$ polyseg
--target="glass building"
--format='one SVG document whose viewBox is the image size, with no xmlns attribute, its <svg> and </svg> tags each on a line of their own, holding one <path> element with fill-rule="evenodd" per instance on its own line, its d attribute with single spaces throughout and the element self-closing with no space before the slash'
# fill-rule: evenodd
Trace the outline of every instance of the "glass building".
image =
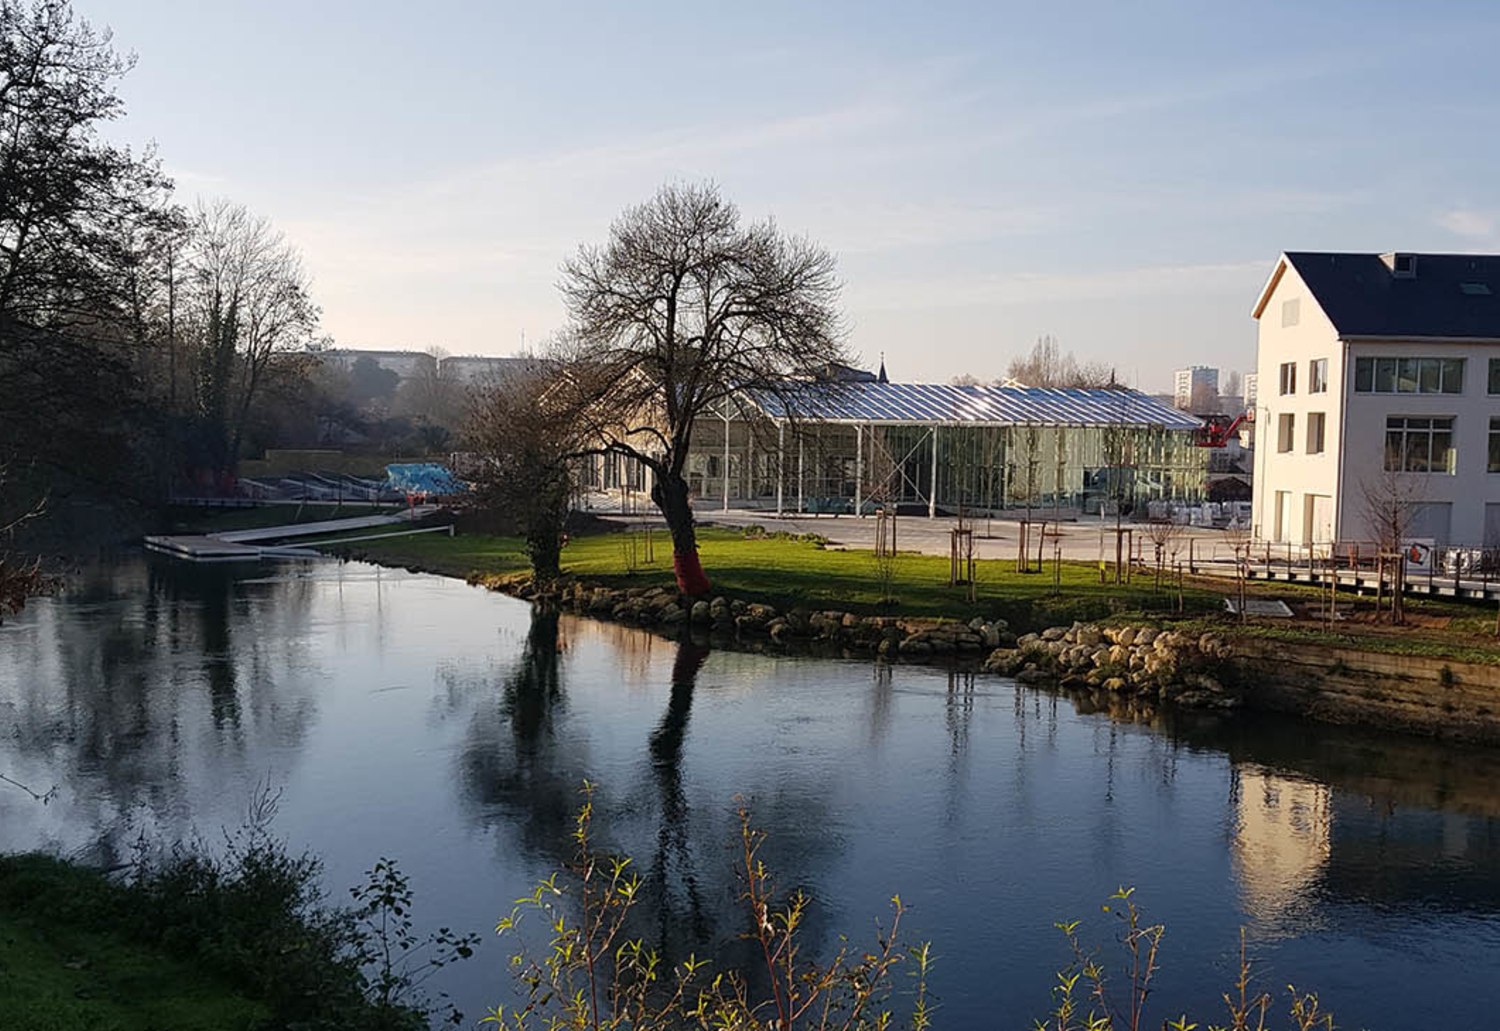
<svg viewBox="0 0 1500 1031">
<path fill-rule="evenodd" d="M 1095 512 L 1112 510 L 1117 500 L 1126 512 L 1157 498 L 1196 502 L 1205 496 L 1208 451 L 1194 443 L 1201 421 L 1137 391 L 1122 389 L 1063 389 L 856 382 L 807 384 L 791 397 L 745 392 L 695 426 L 687 467 L 690 485 L 699 501 L 719 501 L 725 506 L 813 512 L 870 511 L 885 504 L 929 514 L 1026 508 Z"/>
</svg>

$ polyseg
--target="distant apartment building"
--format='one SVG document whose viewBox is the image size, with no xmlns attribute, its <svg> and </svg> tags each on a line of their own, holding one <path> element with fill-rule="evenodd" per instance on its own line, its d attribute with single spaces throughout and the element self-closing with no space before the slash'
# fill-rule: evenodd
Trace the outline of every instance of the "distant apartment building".
<svg viewBox="0 0 1500 1031">
<path fill-rule="evenodd" d="M 1174 372 L 1174 407 L 1186 411 L 1215 411 L 1217 406 L 1219 369 L 1211 367 L 1194 366 Z"/>
<path fill-rule="evenodd" d="M 1253 372 L 1245 374 L 1243 378 L 1243 407 L 1247 410 L 1252 410 L 1256 407 L 1258 400 L 1258 373 Z"/>
<path fill-rule="evenodd" d="M 1388 254 L 1289 252 L 1280 256 L 1251 313 L 1258 322 L 1258 374 L 1268 381 L 1266 404 L 1257 408 L 1253 517 L 1257 536 L 1270 541 L 1316 545 L 1380 540 L 1371 510 L 1382 496 L 1400 497 L 1408 513 L 1406 537 L 1441 544 L 1500 546 L 1500 255 Z"/>
<path fill-rule="evenodd" d="M 371 359 L 382 368 L 395 373 L 404 381 L 422 374 L 435 371 L 437 360 L 432 354 L 424 351 L 402 350 L 374 350 L 347 348 L 333 348 L 319 352 L 322 359 L 347 371 L 361 358 Z"/>
<path fill-rule="evenodd" d="M 507 382 L 519 374 L 536 367 L 540 359 L 525 357 L 508 357 L 469 355 L 439 357 L 443 352 L 336 348 L 319 352 L 324 359 L 348 371 L 360 358 L 368 358 L 385 370 L 396 373 L 402 382 L 424 375 L 437 375 L 459 385 L 480 387 Z"/>
<path fill-rule="evenodd" d="M 525 357 L 470 356 L 450 356 L 441 359 L 439 365 L 442 375 L 456 383 L 466 386 L 486 386 L 503 384 L 522 374 L 537 368 L 541 359 Z"/>
</svg>

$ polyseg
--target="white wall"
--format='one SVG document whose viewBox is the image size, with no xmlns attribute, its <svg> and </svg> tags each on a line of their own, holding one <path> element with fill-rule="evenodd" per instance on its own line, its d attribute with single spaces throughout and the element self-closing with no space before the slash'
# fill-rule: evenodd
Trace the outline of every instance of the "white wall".
<svg viewBox="0 0 1500 1031">
<path fill-rule="evenodd" d="M 1405 474 L 1418 483 L 1418 494 L 1427 502 L 1451 504 L 1450 544 L 1485 544 L 1485 504 L 1500 502 L 1500 474 L 1488 474 L 1488 418 L 1500 414 L 1500 398 L 1487 394 L 1488 359 L 1500 357 L 1500 345 L 1405 342 L 1349 343 L 1350 391 L 1347 400 L 1347 447 L 1343 480 L 1345 495 L 1349 500 L 1344 516 L 1344 536 L 1349 539 L 1373 539 L 1361 494 L 1361 481 L 1377 479 L 1383 474 L 1386 421 L 1388 416 L 1454 417 L 1455 474 Z M 1465 358 L 1463 394 L 1357 394 L 1353 392 L 1354 358 L 1363 356 Z"/>
<path fill-rule="evenodd" d="M 1289 264 L 1259 318 L 1258 333 L 1256 437 L 1252 519 L 1258 540 L 1285 540 L 1295 544 L 1338 537 L 1336 519 L 1340 503 L 1338 453 L 1344 437 L 1340 425 L 1340 398 L 1349 370 L 1344 369 L 1343 347 L 1332 324 L 1323 313 L 1294 269 Z M 1307 454 L 1308 415 L 1317 411 L 1325 414 L 1324 451 L 1320 454 Z M 1325 393 L 1309 394 L 1311 359 L 1327 358 L 1328 385 Z M 1290 413 L 1294 419 L 1291 453 L 1277 452 L 1279 416 Z M 1280 365 L 1285 362 L 1296 363 L 1296 393 L 1280 395 Z M 1277 535 L 1276 501 L 1278 491 L 1287 493 L 1287 519 L 1280 539 Z M 1297 325 L 1283 327 L 1283 301 L 1297 301 Z M 1308 526 L 1311 512 L 1335 514 L 1334 526 Z M 1307 499 L 1329 498 L 1327 502 Z"/>
</svg>

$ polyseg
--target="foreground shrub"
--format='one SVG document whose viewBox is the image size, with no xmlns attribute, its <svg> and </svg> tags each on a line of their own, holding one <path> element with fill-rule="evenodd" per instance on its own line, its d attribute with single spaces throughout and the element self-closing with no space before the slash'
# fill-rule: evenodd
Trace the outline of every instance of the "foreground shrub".
<svg viewBox="0 0 1500 1031">
<path fill-rule="evenodd" d="M 631 913 L 639 903 L 642 883 L 629 858 L 601 851 L 593 841 L 593 785 L 586 781 L 574 831 L 574 856 L 566 866 L 545 879 L 496 925 L 498 935 L 516 935 L 528 913 L 540 916 L 550 935 L 544 955 L 534 955 L 520 945 L 511 961 L 526 1000 L 513 1007 L 493 1006 L 481 1023 L 500 1031 L 679 1031 L 887 1031 L 899 1027 L 930 1031 L 936 1010 L 927 985 L 935 960 L 929 941 L 903 945 L 897 936 L 906 907 L 894 896 L 892 921 L 868 950 L 854 950 L 845 938 L 835 953 L 820 963 L 801 953 L 803 924 L 811 899 L 800 890 L 778 899 L 770 872 L 758 856 L 766 835 L 754 828 L 747 807 L 741 802 L 738 874 L 748 938 L 760 959 L 757 969 L 720 969 L 693 954 L 670 968 L 657 949 L 629 933 Z M 1198 1031 L 1200 1025 L 1184 1016 L 1161 1018 L 1147 1016 L 1165 926 L 1146 923 L 1130 888 L 1120 888 L 1103 908 L 1120 919 L 1119 947 L 1123 959 L 1118 980 L 1098 953 L 1081 943 L 1078 921 L 1056 925 L 1066 938 L 1073 961 L 1057 974 L 1048 1015 L 1033 1022 L 1034 1031 Z M 1201 1024 L 1202 1031 L 1273 1031 L 1271 994 L 1254 990 L 1252 964 L 1242 930 L 1238 977 L 1224 997 L 1228 1022 Z M 1289 988 L 1287 1031 L 1333 1031 L 1335 1025 L 1316 995 Z M 996 1026 L 1011 1023 L 1002 1013 Z"/>
<path fill-rule="evenodd" d="M 441 967 L 470 956 L 479 936 L 458 936 L 446 928 L 422 938 L 412 931 L 412 891 L 394 862 L 381 858 L 367 874 L 367 882 L 350 890 L 354 908 L 332 906 L 320 886 L 321 862 L 309 853 L 294 855 L 269 831 L 279 795 L 263 789 L 258 792 L 245 827 L 226 835 L 222 850 L 211 850 L 201 842 L 180 843 L 159 854 L 138 843 L 134 876 L 115 897 L 116 917 L 132 936 L 197 962 L 270 1008 L 276 1025 L 310 1029 L 358 1027 L 384 1031 L 425 1028 L 439 1014 L 452 1023 L 462 1023 L 462 1014 L 425 996 L 421 984 Z"/>
</svg>

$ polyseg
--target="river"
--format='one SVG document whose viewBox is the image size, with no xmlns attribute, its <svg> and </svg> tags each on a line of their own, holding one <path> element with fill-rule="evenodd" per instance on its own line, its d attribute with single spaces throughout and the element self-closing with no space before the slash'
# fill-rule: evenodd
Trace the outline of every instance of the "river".
<svg viewBox="0 0 1500 1031">
<path fill-rule="evenodd" d="M 340 896 L 378 856 L 394 857 L 411 876 L 421 923 L 489 932 L 518 896 L 565 859 L 581 781 L 597 781 L 597 829 L 608 844 L 633 855 L 647 881 L 654 933 L 672 949 L 734 955 L 741 926 L 733 871 L 736 795 L 748 802 L 780 884 L 813 894 L 807 949 L 826 954 L 841 932 L 867 942 L 895 892 L 911 907 L 904 931 L 935 942 L 939 1027 L 1031 1027 L 1068 955 L 1054 922 L 1081 917 L 1084 937 L 1101 943 L 1115 932 L 1099 905 L 1120 885 L 1133 885 L 1149 919 L 1165 923 L 1155 1019 L 1187 1009 L 1202 1024 L 1220 1019 L 1243 925 L 1266 986 L 1316 990 L 1344 1028 L 1493 1027 L 1487 989 L 1500 967 L 1500 755 L 1409 738 L 1252 715 L 1158 717 L 1149 725 L 1120 720 L 1002 678 L 858 661 L 782 657 L 677 645 L 637 630 L 568 616 L 534 615 L 526 604 L 443 578 L 335 561 L 202 567 L 132 555 L 82 572 L 66 594 L 38 600 L 0 628 L 0 772 L 56 795 L 46 806 L 0 784 L 0 850 L 44 849 L 104 863 L 127 856 L 137 835 L 207 840 L 240 823 L 258 783 L 283 791 L 275 828 L 293 846 L 322 856 L 328 888 Z M 472 961 L 444 970 L 437 982 L 474 1018 L 511 996 L 506 947 L 489 940 Z"/>
</svg>

